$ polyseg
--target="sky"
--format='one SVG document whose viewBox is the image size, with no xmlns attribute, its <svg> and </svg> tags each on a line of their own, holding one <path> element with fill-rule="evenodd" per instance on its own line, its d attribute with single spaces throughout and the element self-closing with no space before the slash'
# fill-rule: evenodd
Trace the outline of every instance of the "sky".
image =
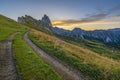
<svg viewBox="0 0 120 80">
<path fill-rule="evenodd" d="M 85 30 L 90 30 L 103 29 L 120 28 L 120 0 L 0 0 L 0 14 L 4 15 L 12 19 L 17 20 L 18 17 L 23 16 L 26 14 L 31 16 L 37 19 L 41 19 L 41 17 L 45 14 L 47 14 L 51 20 L 53 25 L 61 28 L 71 30 L 75 28 L 75 27 L 84 29 Z"/>
</svg>

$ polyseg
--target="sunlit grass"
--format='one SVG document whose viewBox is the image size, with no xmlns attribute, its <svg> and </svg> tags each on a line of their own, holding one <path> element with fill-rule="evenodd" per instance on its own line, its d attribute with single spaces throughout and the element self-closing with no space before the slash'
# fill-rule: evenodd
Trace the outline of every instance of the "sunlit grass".
<svg viewBox="0 0 120 80">
<path fill-rule="evenodd" d="M 112 47 L 110 47 L 104 44 L 97 41 L 81 40 L 75 40 L 74 38 L 62 36 L 58 36 L 62 39 L 65 40 L 65 41 L 78 46 L 88 49 L 101 55 L 102 56 L 103 56 L 114 59 L 115 60 L 120 60 L 120 50 L 116 49 Z"/>
</svg>

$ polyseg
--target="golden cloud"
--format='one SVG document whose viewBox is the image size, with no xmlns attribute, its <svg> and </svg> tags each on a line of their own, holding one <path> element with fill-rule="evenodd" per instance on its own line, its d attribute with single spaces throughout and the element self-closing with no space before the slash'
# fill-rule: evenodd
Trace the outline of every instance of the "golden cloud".
<svg viewBox="0 0 120 80">
<path fill-rule="evenodd" d="M 78 22 L 80 23 L 76 22 L 78 23 L 70 22 L 72 23 L 67 23 L 66 21 L 62 20 L 56 20 L 58 21 L 54 21 L 52 22 L 53 26 L 55 26 L 65 29 L 71 30 L 75 28 L 76 27 L 81 28 L 86 30 L 90 30 L 101 29 L 107 29 L 116 28 L 120 28 L 120 22 L 118 21 L 107 21 L 103 20 L 91 22 Z"/>
</svg>

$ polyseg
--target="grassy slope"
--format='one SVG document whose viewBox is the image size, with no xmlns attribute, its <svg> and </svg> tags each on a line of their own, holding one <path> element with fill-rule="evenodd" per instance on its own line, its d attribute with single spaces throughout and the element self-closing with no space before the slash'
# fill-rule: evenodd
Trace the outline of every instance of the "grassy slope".
<svg viewBox="0 0 120 80">
<path fill-rule="evenodd" d="M 19 31 L 24 28 L 26 27 L 22 25 L 17 23 L 17 22 L 14 21 L 8 18 L 1 15 L 0 16 L 0 40 L 4 40 L 8 38 L 9 36 L 15 32 Z M 22 27 L 21 28 L 21 26 L 22 26 Z"/>
<path fill-rule="evenodd" d="M 14 51 L 16 58 L 17 61 L 19 74 L 21 74 L 22 78 L 22 80 L 39 80 L 37 79 L 44 80 L 62 80 L 60 76 L 49 66 L 40 59 L 32 50 L 25 42 L 22 37 L 23 37 L 23 35 L 26 31 L 27 33 L 27 27 L 23 25 L 19 24 L 16 22 L 12 20 L 1 15 L 0 16 L 0 41 L 2 40 L 6 40 L 9 36 L 15 32 L 19 31 L 20 32 L 19 35 L 16 36 L 14 40 Z"/>
<path fill-rule="evenodd" d="M 75 45 L 85 48 L 100 54 L 100 55 L 108 57 L 116 60 L 120 60 L 120 50 L 106 46 L 105 44 L 99 42 L 86 40 L 74 40 L 73 38 L 67 37 L 60 37 L 67 42 L 68 42 Z"/>
<path fill-rule="evenodd" d="M 90 51 L 86 49 L 84 49 L 80 47 L 67 43 L 57 38 L 52 36 L 36 30 L 32 30 L 29 36 L 30 36 L 31 40 L 35 42 L 39 46 L 46 51 L 55 56 L 61 60 L 67 63 L 68 65 L 73 67 L 74 68 L 75 68 L 85 74 L 88 75 L 96 80 L 119 80 L 120 78 L 120 63 L 111 59 L 101 56 L 96 53 Z"/>
</svg>

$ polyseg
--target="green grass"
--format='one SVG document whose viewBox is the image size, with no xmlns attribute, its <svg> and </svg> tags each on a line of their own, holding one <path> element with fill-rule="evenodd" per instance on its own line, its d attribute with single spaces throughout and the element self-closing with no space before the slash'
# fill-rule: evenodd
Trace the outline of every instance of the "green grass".
<svg viewBox="0 0 120 80">
<path fill-rule="evenodd" d="M 22 25 L 17 23 L 17 22 L 14 21 L 4 16 L 0 15 L 0 41 L 3 40 L 7 39 L 8 37 L 9 39 L 9 36 L 18 31 L 19 31 L 24 28 L 25 30 L 25 26 Z"/>
<path fill-rule="evenodd" d="M 59 39 L 55 37 L 44 33 L 39 31 L 34 30 L 33 29 L 29 35 L 30 39 L 40 47 L 44 50 L 52 55 L 53 55 L 67 64 L 75 69 L 76 69 L 81 72 L 85 75 L 89 76 L 95 80 L 119 80 L 120 78 L 120 63 L 111 59 L 101 56 L 96 53 L 89 51 L 91 50 L 84 49 L 80 47 L 67 43 L 66 42 Z"/>
<path fill-rule="evenodd" d="M 96 41 L 82 40 L 75 40 L 74 38 L 66 37 L 60 37 L 67 42 L 68 42 L 75 45 L 88 49 L 97 53 L 103 56 L 111 58 L 116 60 L 120 60 L 120 50 L 110 47 L 109 47 L 102 43 Z"/>
</svg>

